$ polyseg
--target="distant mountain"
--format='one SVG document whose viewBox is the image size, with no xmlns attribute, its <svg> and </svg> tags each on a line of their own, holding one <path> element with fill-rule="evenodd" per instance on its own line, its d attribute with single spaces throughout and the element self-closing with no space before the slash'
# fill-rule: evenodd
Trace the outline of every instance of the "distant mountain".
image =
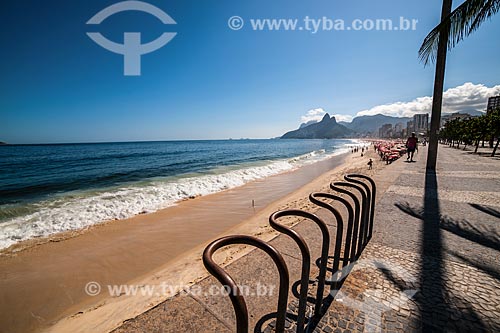
<svg viewBox="0 0 500 333">
<path fill-rule="evenodd" d="M 310 125 L 319 122 L 316 120 L 311 120 L 305 123 L 300 124 L 299 129 Z"/>
<path fill-rule="evenodd" d="M 407 117 L 400 117 L 402 118 L 388 116 L 380 114 L 369 116 L 361 116 L 354 118 L 351 123 L 342 122 L 338 123 L 344 126 L 359 134 L 377 133 L 380 127 L 385 124 L 392 124 L 393 126 L 399 123 L 403 123 L 404 127 L 406 127 L 406 123 L 412 119 Z"/>
<path fill-rule="evenodd" d="M 344 126 L 337 123 L 335 117 L 330 117 L 328 113 L 327 113 L 320 122 L 318 122 L 306 125 L 302 124 L 300 128 L 296 130 L 285 133 L 280 139 L 323 139 L 342 138 L 347 137 L 355 133 Z"/>
<path fill-rule="evenodd" d="M 442 116 L 450 116 L 457 113 L 464 114 L 468 114 L 474 117 L 477 116 L 481 116 L 486 114 L 486 112 L 479 111 L 471 109 L 469 110 L 462 110 L 458 112 L 448 113 L 443 113 Z"/>
<path fill-rule="evenodd" d="M 407 122 L 413 119 L 410 117 L 395 117 L 379 114 L 355 117 L 351 122 L 336 122 L 334 117 L 330 118 L 328 114 L 319 122 L 313 120 L 301 124 L 298 130 L 292 131 L 285 134 L 282 138 L 290 138 L 291 135 L 295 138 L 308 138 L 312 136 L 316 138 L 324 136 L 330 137 L 332 134 L 336 137 L 357 136 L 355 135 L 363 136 L 373 134 L 377 135 L 380 127 L 385 124 L 392 124 L 393 126 L 399 123 L 403 123 L 403 128 L 406 128 Z M 334 131 L 333 126 L 330 132 L 324 130 L 325 121 L 332 118 L 336 126 L 342 126 L 337 128 Z M 466 113 L 472 116 L 480 116 L 485 114 L 485 112 L 468 109 L 460 111 L 461 114 Z M 312 125 L 316 126 L 319 124 L 324 124 L 320 126 L 322 129 L 318 131 L 318 127 L 311 127 Z M 454 113 L 443 113 L 442 116 L 450 116 Z M 350 132 L 344 131 L 347 129 L 351 130 Z"/>
</svg>

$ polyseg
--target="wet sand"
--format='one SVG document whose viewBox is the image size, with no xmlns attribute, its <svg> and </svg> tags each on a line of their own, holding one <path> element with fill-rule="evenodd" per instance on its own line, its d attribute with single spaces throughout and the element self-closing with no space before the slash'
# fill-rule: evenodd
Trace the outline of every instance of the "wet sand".
<svg viewBox="0 0 500 333">
<path fill-rule="evenodd" d="M 136 301 L 127 299 L 125 303 L 118 303 L 120 297 L 111 298 L 104 292 L 92 298 L 85 293 L 85 285 L 92 280 L 103 286 L 162 278 L 180 284 L 192 283 L 201 274 L 206 274 L 202 269 L 199 256 L 204 246 L 211 240 L 224 233 L 235 231 L 258 235 L 266 232 L 269 238 L 273 233 L 267 229 L 267 216 L 271 212 L 283 207 L 284 200 L 290 200 L 291 192 L 307 192 L 314 179 L 323 178 L 336 167 L 351 165 L 355 159 L 364 164 L 366 159 L 346 154 L 287 173 L 275 176 L 216 194 L 185 201 L 176 206 L 152 214 L 140 215 L 130 219 L 112 222 L 97 226 L 75 237 L 49 242 L 0 257 L 0 332 L 33 332 L 47 329 L 63 318 L 51 331 L 65 331 L 77 317 L 86 316 L 85 322 L 96 322 L 94 333 L 112 324 L 107 323 L 101 308 L 113 309 L 113 320 L 119 322 L 141 312 L 165 299 L 166 295 Z M 253 199 L 256 207 L 251 207 Z M 107 306 L 114 302 L 115 306 Z"/>
</svg>

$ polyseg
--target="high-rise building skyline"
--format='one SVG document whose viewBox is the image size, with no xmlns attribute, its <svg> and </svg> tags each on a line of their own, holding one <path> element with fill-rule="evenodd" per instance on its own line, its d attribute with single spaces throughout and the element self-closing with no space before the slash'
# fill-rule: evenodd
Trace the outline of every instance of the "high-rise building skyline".
<svg viewBox="0 0 500 333">
<path fill-rule="evenodd" d="M 495 97 L 490 97 L 488 100 L 487 108 L 487 112 L 489 112 L 492 110 L 500 108 L 500 96 L 493 96 Z"/>
<path fill-rule="evenodd" d="M 414 128 L 413 131 L 417 133 L 424 133 L 424 135 L 426 135 L 428 130 L 429 118 L 429 114 L 425 113 L 426 114 L 415 114 L 413 117 L 413 124 Z"/>
<path fill-rule="evenodd" d="M 388 138 L 392 137 L 393 132 L 392 125 L 393 124 L 383 124 L 379 129 L 379 137 L 382 138 Z"/>
</svg>

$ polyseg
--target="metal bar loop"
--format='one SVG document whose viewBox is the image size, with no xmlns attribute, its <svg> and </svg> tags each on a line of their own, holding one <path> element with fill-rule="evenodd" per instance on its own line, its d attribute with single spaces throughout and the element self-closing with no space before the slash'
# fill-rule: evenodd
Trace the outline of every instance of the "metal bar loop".
<svg viewBox="0 0 500 333">
<path fill-rule="evenodd" d="M 360 178 L 366 180 L 370 183 L 371 187 L 371 196 L 372 194 L 371 201 L 370 217 L 369 234 L 368 239 L 369 241 L 372 237 L 373 233 L 374 217 L 375 208 L 376 194 L 376 184 L 374 180 L 372 178 L 365 175 L 359 174 L 349 174 L 348 177 L 353 178 Z"/>
<path fill-rule="evenodd" d="M 364 187 L 355 183 L 359 181 L 356 180 L 355 182 L 349 182 L 352 188 L 357 190 L 361 196 L 361 202 L 360 221 L 361 221 L 360 225 L 360 229 L 358 243 L 357 256 L 359 257 L 364 248 L 366 244 L 365 242 L 365 238 L 367 223 L 368 216 L 367 211 L 367 194 Z"/>
<path fill-rule="evenodd" d="M 326 265 L 328 258 L 330 239 L 328 227 L 320 218 L 313 214 L 302 210 L 282 210 L 272 214 L 269 219 L 270 225 L 275 229 L 291 237 L 297 244 L 301 250 L 302 256 L 302 264 L 301 287 L 299 301 L 298 318 L 297 322 L 298 330 L 303 331 L 305 320 L 305 313 L 307 302 L 307 293 L 309 284 L 310 264 L 310 252 L 303 238 L 294 230 L 280 224 L 276 220 L 282 217 L 289 216 L 297 216 L 305 218 L 314 222 L 318 225 L 322 233 L 322 239 L 321 262 L 323 263 L 320 267 L 318 278 L 318 283 L 315 306 L 315 316 L 319 316 L 321 312 L 326 274 Z"/>
<path fill-rule="evenodd" d="M 246 303 L 238 286 L 232 277 L 223 269 L 213 261 L 213 254 L 219 249 L 225 246 L 239 244 L 243 244 L 256 247 L 267 253 L 273 260 L 278 270 L 280 281 L 277 311 L 276 328 L 276 332 L 283 333 L 285 329 L 286 312 L 288 300 L 289 280 L 289 273 L 285 262 L 282 256 L 274 247 L 255 237 L 243 235 L 236 235 L 232 236 L 228 236 L 215 240 L 206 247 L 203 253 L 203 262 L 206 269 L 227 289 L 235 312 L 236 318 L 237 333 L 248 333 L 248 313 Z"/>
<path fill-rule="evenodd" d="M 344 175 L 344 179 L 349 182 L 360 185 L 364 190 L 366 195 L 365 200 L 365 204 L 363 210 L 364 223 L 363 228 L 363 248 L 367 245 L 368 241 L 369 223 L 370 214 L 371 206 L 371 193 L 370 188 L 365 182 L 355 179 L 352 178 L 348 175 Z"/>
<path fill-rule="evenodd" d="M 356 186 L 351 183 L 345 182 L 334 182 L 330 184 L 330 188 L 335 191 L 348 195 L 354 203 L 354 224 L 353 237 L 351 249 L 351 257 L 350 255 L 351 262 L 355 261 L 361 253 L 360 249 L 361 239 L 361 233 L 362 229 L 361 227 L 362 223 L 361 212 L 361 206 L 359 198 L 353 193 L 346 189 L 340 187 L 356 188 Z"/>
<path fill-rule="evenodd" d="M 331 205 L 318 199 L 320 198 L 324 198 L 340 202 L 347 208 L 348 214 L 346 237 L 344 245 L 344 251 L 342 263 L 342 267 L 348 266 L 353 229 L 353 218 L 354 212 L 350 203 L 345 199 L 339 196 L 327 193 L 315 192 L 310 194 L 309 198 L 311 202 L 328 210 L 334 215 L 337 223 L 337 232 L 332 273 L 335 274 L 339 267 L 340 256 L 343 232 L 343 222 L 341 214 Z"/>
<path fill-rule="evenodd" d="M 292 229 L 282 225 L 275 220 L 283 216 L 292 216 L 292 214 L 279 214 L 283 212 L 275 212 L 269 218 L 269 223 L 274 229 L 291 237 L 299 247 L 302 257 L 301 277 L 297 323 L 297 331 L 303 332 L 305 324 L 305 315 L 307 303 L 307 293 L 309 284 L 310 264 L 310 251 L 305 241 L 302 236 Z"/>
</svg>

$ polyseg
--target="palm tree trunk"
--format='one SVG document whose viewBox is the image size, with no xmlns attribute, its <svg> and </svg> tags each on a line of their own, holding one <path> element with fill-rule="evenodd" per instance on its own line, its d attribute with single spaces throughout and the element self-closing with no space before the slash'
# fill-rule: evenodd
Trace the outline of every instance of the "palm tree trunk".
<svg viewBox="0 0 500 333">
<path fill-rule="evenodd" d="M 474 153 L 478 153 L 477 152 L 479 145 L 480 141 L 479 138 L 476 142 Z"/>
<path fill-rule="evenodd" d="M 436 66 L 434 86 L 432 109 L 431 118 L 430 132 L 427 162 L 426 168 L 429 170 L 435 170 L 437 160 L 438 144 L 437 140 L 441 116 L 442 101 L 444 84 L 447 50 L 449 31 L 444 34 L 440 34 L 436 62 Z M 443 3 L 441 17 L 441 22 L 450 14 L 452 5 L 452 0 L 443 0 Z"/>
<path fill-rule="evenodd" d="M 495 146 L 491 155 L 491 157 L 494 157 L 500 142 L 500 137 L 499 137 Z"/>
</svg>

